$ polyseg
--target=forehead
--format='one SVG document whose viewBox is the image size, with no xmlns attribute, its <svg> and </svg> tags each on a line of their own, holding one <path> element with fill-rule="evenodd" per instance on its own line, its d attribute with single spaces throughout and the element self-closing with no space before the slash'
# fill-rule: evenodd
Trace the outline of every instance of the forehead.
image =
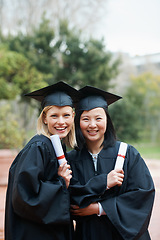
<svg viewBox="0 0 160 240">
<path fill-rule="evenodd" d="M 86 116 L 93 116 L 102 115 L 106 115 L 105 110 L 102 108 L 98 107 L 93 109 L 92 109 L 88 111 L 83 111 L 83 114 L 82 112 L 81 117 Z"/>
<path fill-rule="evenodd" d="M 52 112 L 56 113 L 57 111 L 57 113 L 62 112 L 72 112 L 72 110 L 73 112 L 72 107 L 68 106 L 51 106 L 46 113 L 52 113 Z"/>
</svg>

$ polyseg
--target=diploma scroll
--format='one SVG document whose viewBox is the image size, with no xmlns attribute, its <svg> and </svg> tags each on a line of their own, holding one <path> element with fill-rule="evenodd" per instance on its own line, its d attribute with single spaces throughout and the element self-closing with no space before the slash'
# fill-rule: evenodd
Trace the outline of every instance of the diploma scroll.
<svg viewBox="0 0 160 240">
<path fill-rule="evenodd" d="M 59 136 L 60 135 L 52 135 L 50 136 L 52 144 L 56 154 L 57 160 L 58 158 L 59 165 L 60 165 L 65 161 L 66 161 L 65 157 L 61 143 Z"/>
<path fill-rule="evenodd" d="M 117 156 L 116 163 L 114 169 L 123 169 L 123 166 L 124 162 L 127 149 L 127 144 L 123 142 L 121 142 L 119 149 L 118 155 Z"/>
</svg>

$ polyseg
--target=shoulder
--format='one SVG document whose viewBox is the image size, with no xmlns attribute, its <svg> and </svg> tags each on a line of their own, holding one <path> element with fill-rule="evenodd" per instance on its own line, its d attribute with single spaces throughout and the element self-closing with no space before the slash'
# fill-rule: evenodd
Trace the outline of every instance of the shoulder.
<svg viewBox="0 0 160 240">
<path fill-rule="evenodd" d="M 41 134 L 42 135 L 36 135 L 32 137 L 26 145 L 27 146 L 34 144 L 41 145 L 42 144 L 51 145 L 51 142 L 49 138 Z"/>
<path fill-rule="evenodd" d="M 121 143 L 124 144 L 122 143 L 126 144 L 126 156 L 130 156 L 131 157 L 132 155 L 132 159 L 134 156 L 134 158 L 138 156 L 139 157 L 141 157 L 139 151 L 132 145 L 125 142 L 123 142 L 117 141 L 116 143 L 116 147 L 119 151 L 119 149 L 121 145 Z M 125 149 L 125 146 L 124 147 Z"/>
<path fill-rule="evenodd" d="M 68 159 L 70 163 L 75 162 L 75 163 L 81 161 L 79 160 L 83 159 L 83 158 L 87 153 L 88 155 L 88 150 L 87 152 L 86 148 L 81 149 L 83 150 L 75 149 L 74 149 L 67 153 L 67 159 Z"/>
<path fill-rule="evenodd" d="M 27 151 L 25 150 L 29 151 L 27 150 L 31 151 L 35 151 L 35 148 L 40 149 L 42 151 L 53 152 L 53 149 L 52 144 L 49 138 L 43 135 L 36 135 L 29 140 L 29 141 L 21 151 L 22 152 Z"/>
<path fill-rule="evenodd" d="M 134 159 L 138 157 L 138 158 L 141 157 L 140 154 L 137 149 L 130 144 L 126 143 L 127 142 L 116 141 L 114 145 L 107 148 L 103 150 L 101 155 L 110 156 L 114 157 L 115 158 L 116 158 L 120 149 L 120 147 L 122 151 L 121 151 L 123 154 L 124 156 L 125 154 L 126 158 L 130 158 Z M 124 145 L 121 144 L 125 143 L 124 144 Z"/>
<path fill-rule="evenodd" d="M 122 143 L 123 144 L 124 143 L 126 146 L 126 154 L 129 154 L 127 153 L 135 155 L 140 155 L 140 154 L 136 148 L 130 144 L 129 144 L 125 142 L 124 142 L 117 141 L 115 145 L 115 148 L 119 149 Z"/>
<path fill-rule="evenodd" d="M 129 144 L 127 144 L 127 154 L 134 156 L 134 157 L 139 156 L 137 157 L 141 156 L 139 152 L 133 145 Z"/>
<path fill-rule="evenodd" d="M 76 157 L 79 153 L 79 151 L 75 149 L 72 150 L 68 152 L 67 153 L 67 157 L 69 161 L 72 161 L 76 159 Z"/>
<path fill-rule="evenodd" d="M 34 136 L 29 140 L 30 141 L 26 144 L 28 145 L 34 143 L 38 143 L 39 142 L 40 143 L 44 143 L 49 144 L 51 142 L 49 138 L 41 134 L 42 135 L 38 135 L 38 134 Z"/>
<path fill-rule="evenodd" d="M 103 148 L 99 155 L 103 158 L 107 158 L 105 157 L 110 158 L 116 158 L 117 156 L 120 145 L 120 142 L 119 141 L 115 141 L 115 143 L 111 146 L 106 147 L 108 148 Z"/>
<path fill-rule="evenodd" d="M 142 167 L 142 169 L 145 165 L 145 162 L 139 151 L 133 146 L 134 145 L 129 144 L 127 146 L 126 159 L 125 157 L 126 161 L 125 159 L 126 164 L 128 167 L 128 169 L 132 169 L 133 167 L 137 168 L 135 167 Z"/>
<path fill-rule="evenodd" d="M 35 135 L 34 137 L 29 140 L 29 141 L 25 146 L 18 154 L 14 160 L 10 168 L 10 171 L 14 171 L 14 169 L 18 168 L 15 166 L 22 166 L 23 163 L 23 165 L 26 163 L 31 165 L 36 162 L 39 164 L 40 162 L 46 165 L 47 165 L 49 161 L 56 161 L 56 156 L 51 142 L 49 138 L 48 138 L 43 135 Z"/>
</svg>

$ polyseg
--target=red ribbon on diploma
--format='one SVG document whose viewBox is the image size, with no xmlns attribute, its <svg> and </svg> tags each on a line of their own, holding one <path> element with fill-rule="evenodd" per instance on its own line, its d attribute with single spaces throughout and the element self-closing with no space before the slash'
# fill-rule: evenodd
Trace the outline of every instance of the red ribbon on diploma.
<svg viewBox="0 0 160 240">
<path fill-rule="evenodd" d="M 117 156 L 121 157 L 125 159 L 125 156 L 124 155 L 118 154 Z"/>
<path fill-rule="evenodd" d="M 63 155 L 59 156 L 57 156 L 58 161 L 60 159 L 62 159 L 66 157 Z"/>
</svg>

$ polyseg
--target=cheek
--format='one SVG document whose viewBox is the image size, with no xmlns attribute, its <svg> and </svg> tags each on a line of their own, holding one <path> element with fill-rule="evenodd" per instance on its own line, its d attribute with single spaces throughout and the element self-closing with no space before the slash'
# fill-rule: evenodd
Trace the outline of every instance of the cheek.
<svg viewBox="0 0 160 240">
<path fill-rule="evenodd" d="M 67 119 L 67 123 L 70 125 L 73 125 L 74 121 L 74 117 L 69 117 L 71 118 Z"/>
<path fill-rule="evenodd" d="M 55 119 L 48 119 L 47 121 L 48 125 L 53 125 L 58 121 Z"/>
<path fill-rule="evenodd" d="M 107 128 L 107 121 L 104 121 L 102 125 L 101 126 L 102 131 L 105 133 Z"/>
<path fill-rule="evenodd" d="M 83 135 L 85 135 L 87 127 L 87 124 L 85 122 L 81 122 L 80 120 L 80 128 L 82 132 Z"/>
<path fill-rule="evenodd" d="M 86 124 L 82 121 L 80 121 L 80 127 L 82 131 L 84 128 L 86 128 Z"/>
<path fill-rule="evenodd" d="M 99 130 L 100 130 L 104 132 L 105 134 L 107 127 L 107 121 L 105 119 L 104 121 L 98 124 L 97 123 Z"/>
</svg>

